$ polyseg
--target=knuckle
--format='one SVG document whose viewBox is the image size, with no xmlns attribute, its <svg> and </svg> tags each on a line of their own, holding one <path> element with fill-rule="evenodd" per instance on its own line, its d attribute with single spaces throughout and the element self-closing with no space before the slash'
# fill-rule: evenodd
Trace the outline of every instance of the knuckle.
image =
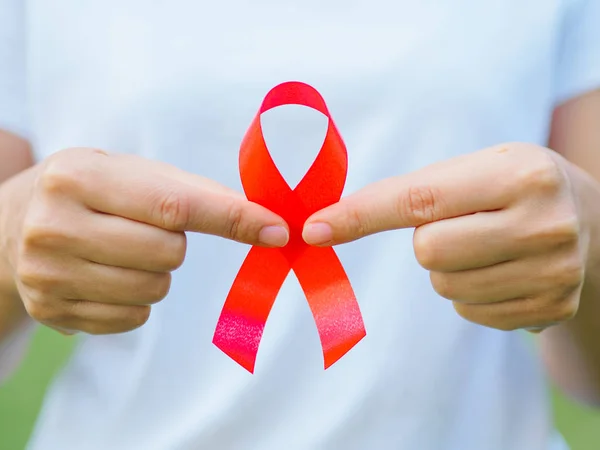
<svg viewBox="0 0 600 450">
<path fill-rule="evenodd" d="M 159 224 L 164 228 L 183 232 L 189 223 L 191 206 L 190 199 L 182 192 L 170 191 L 166 193 L 162 193 L 157 203 L 156 212 Z"/>
<path fill-rule="evenodd" d="M 556 245 L 575 244 L 579 243 L 580 231 L 580 226 L 578 218 L 575 214 L 570 214 L 557 221 L 554 221 L 550 227 L 542 232 L 540 237 L 545 238 L 551 243 Z"/>
<path fill-rule="evenodd" d="M 134 330 L 144 325 L 150 317 L 151 307 L 145 305 L 143 306 L 129 306 L 122 313 L 118 321 L 114 321 L 108 322 L 104 320 L 82 320 L 77 326 L 77 328 L 91 335 L 103 335 L 123 333 Z"/>
<path fill-rule="evenodd" d="M 59 160 L 53 158 L 48 160 L 38 179 L 39 185 L 44 191 L 51 193 L 59 192 L 68 188 L 72 179 L 70 171 L 65 168 L 63 163 Z"/>
<path fill-rule="evenodd" d="M 31 318 L 41 323 L 60 323 L 65 318 L 65 314 L 47 297 L 39 297 L 34 300 L 31 300 L 24 302 L 25 309 Z"/>
<path fill-rule="evenodd" d="M 38 184 L 43 191 L 51 194 L 67 192 L 78 187 L 82 181 L 86 180 L 89 174 L 89 164 L 82 164 L 82 158 L 73 158 L 77 152 L 77 149 L 69 149 L 57 153 L 48 158 L 38 178 Z"/>
<path fill-rule="evenodd" d="M 131 307 L 128 313 L 127 318 L 127 330 L 131 331 L 140 327 L 147 323 L 149 319 L 151 312 L 151 306 L 137 306 L 135 307 Z"/>
<path fill-rule="evenodd" d="M 469 322 L 484 326 L 489 328 L 493 328 L 502 331 L 512 331 L 518 329 L 517 325 L 508 320 L 499 320 L 499 318 L 485 311 L 489 309 L 484 305 L 476 305 L 454 302 L 453 305 L 455 310 L 458 315 Z"/>
<path fill-rule="evenodd" d="M 47 321 L 53 317 L 50 313 L 51 310 L 43 304 L 39 302 L 34 302 L 30 301 L 28 302 L 24 302 L 25 309 L 30 317 L 39 322 L 43 322 Z"/>
<path fill-rule="evenodd" d="M 225 230 L 225 236 L 233 240 L 237 240 L 238 241 L 243 240 L 244 231 L 242 225 L 244 213 L 243 209 L 240 203 L 232 200 L 229 205 L 227 213 L 227 220 Z"/>
<path fill-rule="evenodd" d="M 575 214 L 570 214 L 565 217 L 561 221 L 556 224 L 555 229 L 555 239 L 557 243 L 561 244 L 578 243 L 580 238 L 581 232 L 580 224 L 579 219 Z"/>
<path fill-rule="evenodd" d="M 559 166 L 553 157 L 548 152 L 541 149 L 537 150 L 531 158 L 529 164 L 524 165 L 521 169 L 517 171 L 518 185 L 543 193 L 553 194 L 560 190 L 563 184 L 564 178 L 563 174 Z"/>
<path fill-rule="evenodd" d="M 365 236 L 369 234 L 368 230 L 370 229 L 369 222 L 367 215 L 360 213 L 358 209 L 354 208 L 349 208 L 347 212 L 347 219 L 346 217 L 347 229 L 352 230 L 352 234 L 356 236 Z"/>
<path fill-rule="evenodd" d="M 65 235 L 64 229 L 59 228 L 53 225 L 51 221 L 40 218 L 34 220 L 29 218 L 24 223 L 22 226 L 21 235 L 21 243 L 24 251 L 28 251 L 31 249 L 43 247 L 45 248 L 49 247 L 58 246 L 64 241 Z"/>
<path fill-rule="evenodd" d="M 15 272 L 18 281 L 25 286 L 30 287 L 36 287 L 38 282 L 39 274 L 35 269 L 32 264 L 24 262 L 24 258 L 19 258 Z"/>
<path fill-rule="evenodd" d="M 553 274 L 552 278 L 555 287 L 557 287 L 561 290 L 561 294 L 570 293 L 578 288 L 583 284 L 585 275 L 585 268 L 583 263 L 580 259 L 578 255 L 574 255 L 557 271 Z"/>
<path fill-rule="evenodd" d="M 155 276 L 153 282 L 149 284 L 149 289 L 147 294 L 148 300 L 154 303 L 158 302 L 162 300 L 168 295 L 171 285 L 171 273 L 166 273 L 164 274 L 159 274 Z"/>
<path fill-rule="evenodd" d="M 22 285 L 44 293 L 50 293 L 55 290 L 59 282 L 57 278 L 49 273 L 31 258 L 20 258 L 16 268 L 16 276 Z"/>
<path fill-rule="evenodd" d="M 567 246 L 578 247 L 581 231 L 578 217 L 573 213 L 569 213 L 556 220 L 547 220 L 541 221 L 535 225 L 527 228 L 517 238 L 523 245 L 530 246 L 533 242 L 537 246 L 541 245 L 552 248 Z"/>
<path fill-rule="evenodd" d="M 574 318 L 578 312 L 579 302 L 577 297 L 573 296 L 559 303 L 553 308 L 551 313 L 550 322 L 556 323 L 570 320 Z"/>
<path fill-rule="evenodd" d="M 452 300 L 457 300 L 457 295 L 455 283 L 452 281 L 452 277 L 446 273 L 436 272 L 430 272 L 430 277 L 431 283 L 435 291 L 442 297 Z"/>
<path fill-rule="evenodd" d="M 457 302 L 453 302 L 454 309 L 459 316 L 468 321 L 474 323 L 480 323 L 478 319 L 478 314 L 476 314 L 477 308 L 476 310 L 476 305 L 471 305 Z"/>
<path fill-rule="evenodd" d="M 428 223 L 437 220 L 441 217 L 441 206 L 438 199 L 441 198 L 432 186 L 411 186 L 406 195 L 399 198 L 397 208 L 400 215 L 407 218 L 411 222 L 418 224 Z"/>
</svg>

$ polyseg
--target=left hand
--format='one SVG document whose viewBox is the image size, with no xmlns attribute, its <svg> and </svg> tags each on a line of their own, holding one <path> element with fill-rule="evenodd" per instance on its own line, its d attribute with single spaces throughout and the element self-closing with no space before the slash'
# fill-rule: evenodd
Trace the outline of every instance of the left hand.
<svg viewBox="0 0 600 450">
<path fill-rule="evenodd" d="M 303 236 L 308 244 L 325 246 L 348 242 L 374 233 L 401 228 L 416 227 L 413 243 L 417 261 L 429 271 L 433 287 L 440 295 L 453 301 L 456 311 L 467 320 L 501 330 L 527 329 L 537 331 L 572 318 L 578 310 L 590 238 L 590 227 L 582 213 L 573 177 L 573 165 L 549 149 L 527 144 L 506 144 L 435 164 L 410 174 L 391 178 L 375 183 L 315 214 L 306 221 Z"/>
</svg>

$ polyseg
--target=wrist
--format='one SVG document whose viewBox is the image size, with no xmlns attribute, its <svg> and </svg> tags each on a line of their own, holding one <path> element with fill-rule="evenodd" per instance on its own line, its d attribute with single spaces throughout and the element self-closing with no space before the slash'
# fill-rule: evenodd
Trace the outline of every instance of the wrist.
<svg viewBox="0 0 600 450">
<path fill-rule="evenodd" d="M 585 257 L 585 280 L 586 284 L 590 283 L 597 284 L 600 282 L 600 182 L 579 167 L 569 163 L 568 170 L 574 196 L 576 200 L 576 207 L 578 211 L 580 226 L 581 251 Z"/>
<path fill-rule="evenodd" d="M 16 245 L 14 237 L 20 222 L 27 196 L 31 190 L 31 182 L 29 188 L 26 182 L 30 175 L 26 171 L 0 184 L 0 342 L 14 330 L 18 328 L 28 316 L 20 297 L 15 281 L 13 267 L 10 254 L 14 252 Z"/>
<path fill-rule="evenodd" d="M 9 260 L 9 250 L 12 246 L 11 231 L 11 210 L 10 193 L 13 180 L 8 181 L 0 184 L 0 298 L 15 297 L 17 294 L 17 289 L 14 281 L 13 272 Z"/>
</svg>

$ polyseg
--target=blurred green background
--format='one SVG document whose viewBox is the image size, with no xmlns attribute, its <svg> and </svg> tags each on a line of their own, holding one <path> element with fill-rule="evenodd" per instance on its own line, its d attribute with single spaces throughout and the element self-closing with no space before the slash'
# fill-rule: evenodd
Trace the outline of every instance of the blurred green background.
<svg viewBox="0 0 600 450">
<path fill-rule="evenodd" d="M 30 354 L 18 372 L 7 384 L 0 388 L 0 450 L 22 450 L 32 429 L 46 386 L 59 367 L 66 359 L 75 341 L 47 329 L 41 329 L 35 337 Z M 600 450 L 600 413 L 587 410 L 571 403 L 556 393 L 554 399 L 557 423 L 573 450 Z"/>
</svg>

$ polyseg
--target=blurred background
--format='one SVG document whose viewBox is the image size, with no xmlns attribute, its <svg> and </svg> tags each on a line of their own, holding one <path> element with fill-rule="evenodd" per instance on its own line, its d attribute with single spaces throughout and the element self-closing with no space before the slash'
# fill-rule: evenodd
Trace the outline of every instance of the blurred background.
<svg viewBox="0 0 600 450">
<path fill-rule="evenodd" d="M 55 373 L 66 360 L 75 342 L 74 338 L 64 337 L 53 331 L 46 329 L 39 329 L 28 357 L 15 376 L 6 384 L 0 388 L 0 450 L 20 450 L 24 449 L 42 400 L 47 385 Z M 571 446 L 573 450 L 600 450 L 600 412 L 592 411 L 574 404 L 555 392 L 553 396 L 557 425 Z"/>
</svg>

